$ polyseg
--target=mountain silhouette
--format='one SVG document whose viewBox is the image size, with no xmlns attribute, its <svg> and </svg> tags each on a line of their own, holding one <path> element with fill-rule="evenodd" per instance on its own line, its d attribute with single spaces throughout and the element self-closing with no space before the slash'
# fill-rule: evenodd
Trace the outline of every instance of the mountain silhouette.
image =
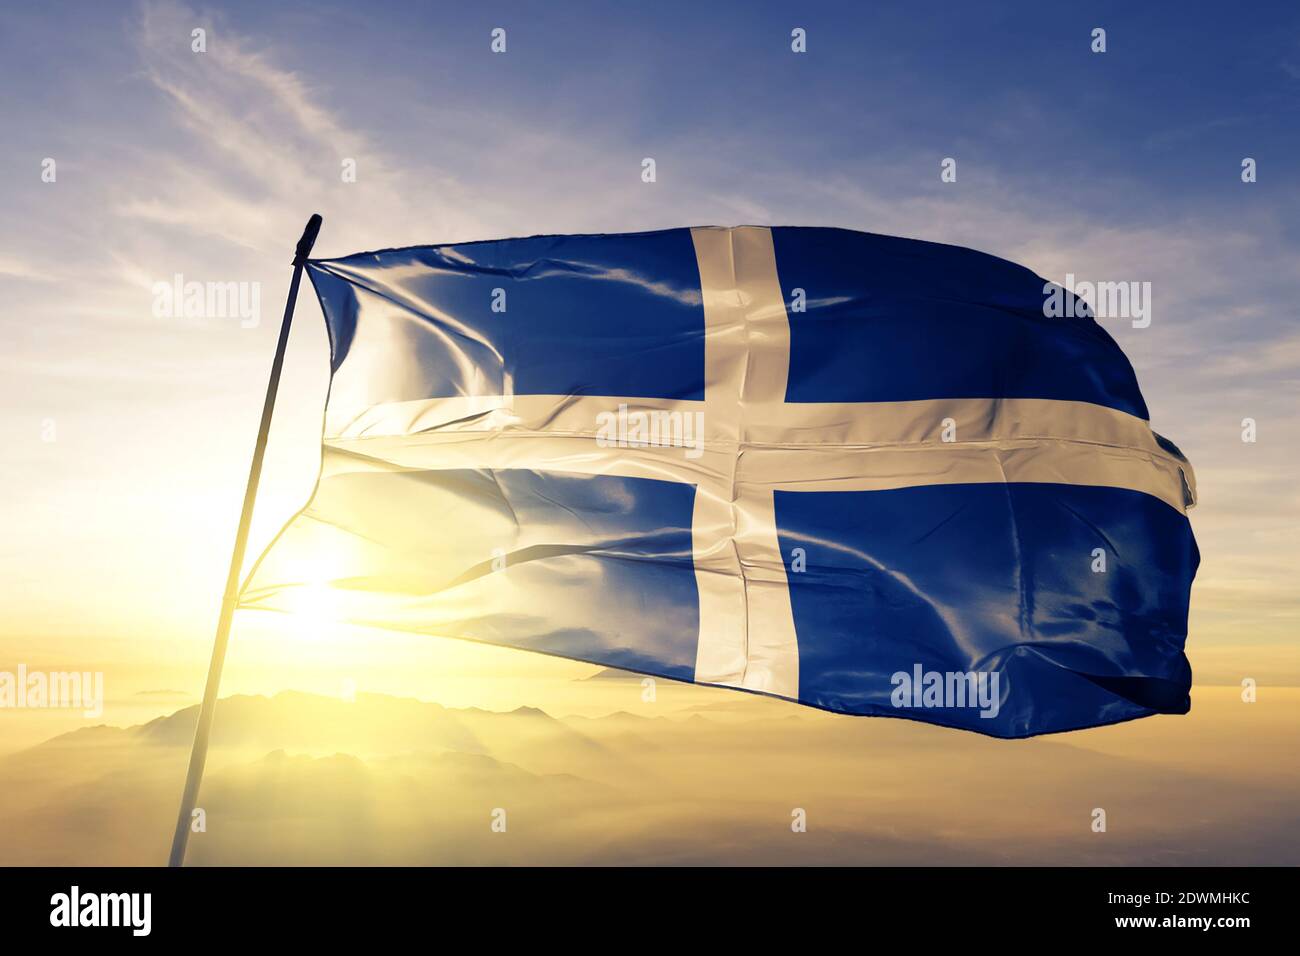
<svg viewBox="0 0 1300 956">
<path fill-rule="evenodd" d="M 717 708 L 693 698 L 678 706 L 651 704 L 598 717 L 558 717 L 534 706 L 501 712 L 370 693 L 351 701 L 298 692 L 223 698 L 218 705 L 207 771 L 199 799 L 205 829 L 190 838 L 190 864 L 351 864 L 1081 863 L 1293 863 L 1297 858 L 1297 770 L 1289 755 L 1296 734 L 1286 711 L 1245 708 L 1226 687 L 1223 694 L 1201 691 L 1191 718 L 1165 718 L 1027 741 L 1000 741 L 907 721 L 837 717 L 758 698 L 714 693 Z M 0 864 L 158 864 L 165 859 L 198 710 L 188 707 L 138 726 L 84 728 L 0 759 Z M 1090 828 L 1096 807 L 1107 811 L 1107 833 Z M 791 831 L 796 808 L 808 817 L 807 832 Z"/>
</svg>

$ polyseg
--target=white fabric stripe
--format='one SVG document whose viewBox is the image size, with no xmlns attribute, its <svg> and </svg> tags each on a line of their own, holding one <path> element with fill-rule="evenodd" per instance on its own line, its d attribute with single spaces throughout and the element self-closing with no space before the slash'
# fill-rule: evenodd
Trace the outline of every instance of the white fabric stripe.
<svg viewBox="0 0 1300 956">
<path fill-rule="evenodd" d="M 735 459 L 728 488 L 703 488 L 696 492 L 703 523 L 694 530 L 696 556 L 726 554 L 733 583 L 721 587 L 712 568 L 696 578 L 701 596 L 696 681 L 738 686 L 793 698 L 798 698 L 798 651 L 789 593 L 776 530 L 772 489 L 747 486 L 739 473 L 750 420 L 763 420 L 784 403 L 789 362 L 790 330 L 778 278 L 770 229 L 760 227 L 694 228 L 692 234 L 700 275 L 706 326 L 706 434 L 734 442 Z M 737 675 L 738 645 L 737 621 L 743 622 L 744 668 Z M 720 541 L 717 534 L 729 530 L 730 542 Z M 722 515 L 723 495 L 729 514 Z"/>
<path fill-rule="evenodd" d="M 952 419 L 955 444 L 1030 439 L 1077 441 L 1151 452 L 1188 466 L 1160 447 L 1146 421 L 1121 411 L 1089 403 L 1047 399 L 971 398 L 897 402 L 764 405 L 761 419 L 748 410 L 745 419 L 745 447 L 796 447 L 922 445 L 953 447 L 943 439 L 945 422 Z M 707 402 L 614 396 L 516 395 L 442 398 L 373 405 L 340 434 L 327 437 L 328 441 L 425 433 L 557 435 L 597 438 L 602 414 L 626 411 L 691 415 L 706 411 Z M 736 416 L 721 410 L 704 418 L 705 442 L 732 448 L 736 443 Z"/>
<path fill-rule="evenodd" d="M 755 485 L 774 490 L 885 490 L 933 484 L 984 483 L 1053 483 L 1124 488 L 1154 496 L 1177 510 L 1185 511 L 1180 475 L 1186 467 L 1174 459 L 1136 450 L 1055 439 L 1041 439 L 894 448 L 746 448 L 737 469 L 733 451 L 707 447 L 698 459 L 687 458 L 681 448 L 601 448 L 590 437 L 507 433 L 485 442 L 481 436 L 425 435 L 330 441 L 325 445 L 322 478 L 359 471 L 518 468 L 649 478 L 722 488 L 717 476 L 734 472 L 736 486 Z"/>
<path fill-rule="evenodd" d="M 712 481 L 697 487 L 693 531 L 693 544 L 699 600 L 699 628 L 695 674 L 696 681 L 741 686 L 747 669 L 751 619 L 747 611 L 744 572 L 736 542 L 738 520 L 735 481 L 741 433 L 740 400 L 748 364 L 748 342 L 744 315 L 736 285 L 728 230 L 691 231 L 699 266 L 705 322 L 705 378 L 704 421 L 711 448 L 718 448 L 728 461 Z M 701 254 L 701 244 L 713 250 L 712 254 Z"/>
<path fill-rule="evenodd" d="M 743 687 L 749 660 L 749 634 L 750 616 L 746 611 L 746 593 L 744 572 L 736 542 L 737 515 L 730 488 L 713 482 L 697 485 L 692 524 L 693 553 L 699 604 L 699 632 L 695 670 L 695 681 Z"/>
</svg>

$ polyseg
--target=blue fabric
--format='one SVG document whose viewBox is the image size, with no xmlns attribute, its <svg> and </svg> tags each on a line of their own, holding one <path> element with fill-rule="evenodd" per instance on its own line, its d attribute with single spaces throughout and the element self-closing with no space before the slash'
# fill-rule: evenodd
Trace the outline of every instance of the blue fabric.
<svg viewBox="0 0 1300 956">
<path fill-rule="evenodd" d="M 1091 317 L 1049 318 L 1044 316 L 1044 280 L 1026 268 L 970 249 L 838 229 L 785 227 L 772 229 L 779 278 L 788 303 L 796 288 L 804 290 L 808 308 L 802 312 L 790 310 L 791 357 L 786 397 L 789 402 L 864 402 L 995 397 L 1055 399 L 1089 402 L 1148 418 L 1133 370 L 1117 344 Z"/>
<path fill-rule="evenodd" d="M 1200 558 L 1186 517 L 1155 498 L 1122 488 L 1014 483 L 937 485 L 864 492 L 776 492 L 776 515 L 800 649 L 800 701 L 840 712 L 908 717 L 1011 738 L 1110 722 L 1161 712 L 1186 713 L 1191 674 L 1183 650 L 1190 586 Z M 895 707 L 893 674 L 913 673 L 918 664 L 923 672 L 998 672 L 1002 697 L 995 715 L 983 718 L 975 707 Z M 795 549 L 802 549 L 804 570 L 794 570 Z"/>
<path fill-rule="evenodd" d="M 405 307 L 411 322 L 427 324 L 442 334 L 419 338 L 421 378 L 409 380 L 389 401 L 465 395 L 502 395 L 508 380 L 515 394 L 612 395 L 674 399 L 704 398 L 704 318 L 698 268 L 689 229 L 660 232 L 609 236 L 550 236 L 393 250 L 311 263 L 311 274 L 330 329 L 334 370 L 346 360 L 353 340 L 360 301 L 373 293 Z M 504 302 L 505 311 L 493 311 L 494 302 Z"/>
<path fill-rule="evenodd" d="M 304 516 L 327 524 L 331 543 L 343 553 L 378 544 L 383 556 L 362 562 L 365 572 L 332 582 L 336 589 L 373 593 L 396 593 L 436 611 L 445 605 L 460 609 L 451 625 L 420 626 L 420 630 L 691 680 L 694 673 L 699 623 L 691 528 L 695 486 L 651 479 L 511 469 L 445 469 L 334 474 L 324 478 Z M 245 606 L 259 606 L 255 589 L 244 597 Z M 385 625 L 383 619 L 358 622 Z"/>
</svg>

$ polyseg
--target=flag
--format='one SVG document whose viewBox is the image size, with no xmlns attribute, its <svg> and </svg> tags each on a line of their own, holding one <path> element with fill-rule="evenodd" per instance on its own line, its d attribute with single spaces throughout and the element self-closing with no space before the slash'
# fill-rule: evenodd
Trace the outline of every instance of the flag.
<svg viewBox="0 0 1300 956">
<path fill-rule="evenodd" d="M 904 717 L 1008 738 L 1189 710 L 1190 669 L 1184 653 L 1190 587 L 1199 558 L 1186 513 L 1195 498 L 1192 470 L 1176 446 L 1154 432 L 1130 362 L 1084 307 L 1049 316 L 1043 302 L 1056 288 L 1022 267 L 969 249 L 832 228 L 710 227 L 627 234 L 552 236 L 385 250 L 307 263 L 329 332 L 332 376 L 325 410 L 321 475 L 309 503 L 278 535 L 245 582 L 239 605 L 503 645 L 651 675 L 766 694 L 845 714 Z"/>
</svg>

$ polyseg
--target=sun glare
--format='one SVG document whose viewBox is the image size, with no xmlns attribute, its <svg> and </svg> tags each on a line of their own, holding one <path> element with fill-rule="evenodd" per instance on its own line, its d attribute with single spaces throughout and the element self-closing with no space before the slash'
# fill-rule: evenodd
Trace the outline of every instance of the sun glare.
<svg viewBox="0 0 1300 956">
<path fill-rule="evenodd" d="M 282 597 L 286 619 L 285 636 L 298 641 L 317 643 L 334 635 L 344 618 L 343 595 L 332 586 L 337 574 L 336 563 L 321 555 L 317 555 L 302 568 L 303 577 L 300 583 L 285 591 Z"/>
</svg>

